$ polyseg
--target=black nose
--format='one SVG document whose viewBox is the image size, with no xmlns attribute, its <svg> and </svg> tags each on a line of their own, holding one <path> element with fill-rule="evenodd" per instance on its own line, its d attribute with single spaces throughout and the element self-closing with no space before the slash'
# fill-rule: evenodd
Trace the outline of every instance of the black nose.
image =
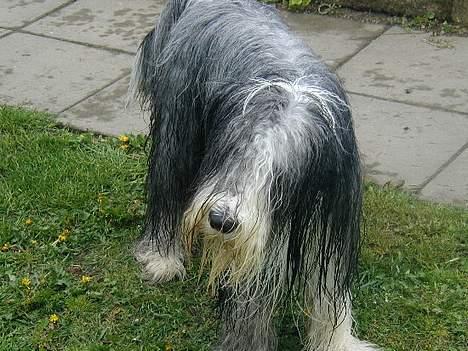
<svg viewBox="0 0 468 351">
<path fill-rule="evenodd" d="M 224 234 L 228 234 L 234 231 L 238 225 L 238 223 L 235 219 L 231 217 L 225 212 L 220 211 L 216 210 L 211 210 L 209 214 L 209 222 L 211 227 L 216 230 Z"/>
</svg>

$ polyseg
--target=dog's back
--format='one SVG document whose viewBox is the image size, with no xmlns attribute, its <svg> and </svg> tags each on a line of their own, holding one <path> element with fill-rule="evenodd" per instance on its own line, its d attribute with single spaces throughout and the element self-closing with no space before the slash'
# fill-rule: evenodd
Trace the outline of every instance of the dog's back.
<svg viewBox="0 0 468 351">
<path fill-rule="evenodd" d="M 344 99 L 334 78 L 329 71 L 303 42 L 291 33 L 282 21 L 274 8 L 252 0 L 171 0 L 165 9 L 156 28 L 148 34 L 141 46 L 140 59 L 134 71 L 136 90 L 141 90 L 140 84 L 148 84 L 151 88 L 146 90 L 146 94 L 155 93 L 155 89 L 166 91 L 168 87 L 163 85 L 170 81 L 172 90 L 175 82 L 180 81 L 182 90 L 207 86 L 196 94 L 199 98 L 204 89 L 207 95 L 213 92 L 209 89 L 219 90 L 217 85 L 225 82 L 234 83 L 244 88 L 254 85 L 259 78 L 265 80 L 298 78 L 316 75 L 330 80 L 331 87 Z M 150 72 L 141 71 L 141 67 L 152 67 Z"/>
</svg>

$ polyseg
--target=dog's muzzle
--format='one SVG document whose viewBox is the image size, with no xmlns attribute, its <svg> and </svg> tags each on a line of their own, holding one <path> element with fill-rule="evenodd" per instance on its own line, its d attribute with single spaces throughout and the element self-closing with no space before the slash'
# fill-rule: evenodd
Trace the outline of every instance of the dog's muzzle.
<svg viewBox="0 0 468 351">
<path fill-rule="evenodd" d="M 209 223 L 211 228 L 224 234 L 228 234 L 233 232 L 237 228 L 239 224 L 237 220 L 226 211 L 216 209 L 212 209 L 209 214 Z"/>
</svg>

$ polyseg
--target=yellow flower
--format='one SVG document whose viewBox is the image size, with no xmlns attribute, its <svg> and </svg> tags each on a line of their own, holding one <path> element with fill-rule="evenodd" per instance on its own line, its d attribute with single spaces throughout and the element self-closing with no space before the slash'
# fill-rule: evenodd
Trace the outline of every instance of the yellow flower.
<svg viewBox="0 0 468 351">
<path fill-rule="evenodd" d="M 120 148 L 123 150 L 127 150 L 129 147 L 129 145 L 127 144 L 124 144 L 120 145 Z"/>
<path fill-rule="evenodd" d="M 33 245 L 37 245 L 38 244 L 37 240 L 33 240 L 35 239 L 31 240 L 30 239 L 30 243 Z"/>
<path fill-rule="evenodd" d="M 31 225 L 33 222 L 31 218 L 27 218 L 25 221 L 26 226 L 27 225 Z"/>
<path fill-rule="evenodd" d="M 70 234 L 70 231 L 68 229 L 64 229 L 58 237 L 53 243 L 53 245 L 57 245 L 59 242 L 63 242 L 67 240 Z"/>
<path fill-rule="evenodd" d="M 55 314 L 50 315 L 49 320 L 49 322 L 55 324 L 59 321 L 59 317 L 58 315 L 54 313 Z"/>
<path fill-rule="evenodd" d="M 27 277 L 23 277 L 20 282 L 21 286 L 26 287 L 24 288 L 30 289 L 31 283 L 31 279 Z"/>
<path fill-rule="evenodd" d="M 8 243 L 4 243 L 1 248 L 1 251 L 4 252 L 8 251 L 10 249 L 10 245 Z"/>
<path fill-rule="evenodd" d="M 119 139 L 120 142 L 124 143 L 128 143 L 129 141 L 129 137 L 125 135 L 120 135 L 118 139 Z"/>
<path fill-rule="evenodd" d="M 86 284 L 90 283 L 90 282 L 92 279 L 92 277 L 87 275 L 83 275 L 80 277 L 80 281 L 82 284 Z"/>
<path fill-rule="evenodd" d="M 70 232 L 68 229 L 64 229 L 60 235 L 58 236 L 58 240 L 59 242 L 63 242 L 63 241 L 67 240 L 68 236 L 69 236 Z"/>
</svg>

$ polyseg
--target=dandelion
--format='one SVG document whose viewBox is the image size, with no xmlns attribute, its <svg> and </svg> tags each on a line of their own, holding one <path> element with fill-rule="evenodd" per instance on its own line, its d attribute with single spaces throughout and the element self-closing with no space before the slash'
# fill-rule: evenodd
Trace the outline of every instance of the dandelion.
<svg viewBox="0 0 468 351">
<path fill-rule="evenodd" d="M 59 242 L 63 242 L 67 240 L 70 234 L 70 231 L 68 229 L 65 229 L 59 234 L 58 238 L 54 241 L 53 245 L 55 245 L 59 243 Z"/>
<path fill-rule="evenodd" d="M 129 141 L 129 137 L 125 135 L 120 135 L 118 139 L 119 139 L 120 142 L 124 143 L 128 143 Z"/>
<path fill-rule="evenodd" d="M 64 229 L 60 235 L 58 237 L 59 242 L 63 242 L 63 241 L 67 240 L 68 236 L 69 236 L 70 232 L 68 229 Z"/>
<path fill-rule="evenodd" d="M 82 275 L 80 278 L 80 282 L 85 285 L 91 282 L 92 278 L 91 276 L 86 275 Z"/>
<path fill-rule="evenodd" d="M 10 248 L 10 245 L 8 243 L 4 243 L 1 248 L 2 253 L 3 252 L 7 252 Z"/>
<path fill-rule="evenodd" d="M 30 289 L 31 285 L 31 279 L 27 277 L 23 277 L 20 282 L 20 285 L 26 288 L 26 289 Z"/>
<path fill-rule="evenodd" d="M 119 148 L 125 151 L 129 148 L 129 137 L 125 135 L 120 135 L 118 139 L 122 144 L 118 147 L 121 147 Z"/>
<path fill-rule="evenodd" d="M 31 218 L 27 218 L 25 221 L 26 226 L 27 225 L 31 225 L 33 222 Z"/>
<path fill-rule="evenodd" d="M 58 315 L 54 313 L 55 314 L 50 315 L 49 320 L 50 323 L 55 324 L 59 321 L 59 317 Z"/>
</svg>

